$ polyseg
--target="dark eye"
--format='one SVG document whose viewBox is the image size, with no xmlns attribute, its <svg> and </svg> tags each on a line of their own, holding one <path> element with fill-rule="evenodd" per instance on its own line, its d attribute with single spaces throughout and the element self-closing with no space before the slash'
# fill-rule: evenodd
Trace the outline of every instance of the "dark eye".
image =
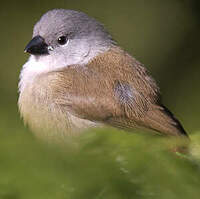
<svg viewBox="0 0 200 199">
<path fill-rule="evenodd" d="M 57 40 L 60 45 L 62 45 L 66 44 L 67 40 L 66 36 L 62 36 L 57 39 L 59 40 Z"/>
</svg>

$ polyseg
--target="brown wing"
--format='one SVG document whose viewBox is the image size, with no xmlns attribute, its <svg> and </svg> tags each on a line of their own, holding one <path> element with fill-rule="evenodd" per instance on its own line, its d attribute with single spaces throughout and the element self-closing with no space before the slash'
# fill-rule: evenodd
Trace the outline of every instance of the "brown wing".
<svg viewBox="0 0 200 199">
<path fill-rule="evenodd" d="M 118 48 L 114 48 L 106 53 L 102 54 L 94 59 L 94 60 L 85 66 L 72 66 L 62 71 L 56 72 L 56 82 L 52 82 L 52 85 L 54 93 L 54 98 L 57 104 L 58 104 L 80 118 L 87 119 L 93 121 L 98 121 L 118 127 L 131 129 L 134 127 L 142 126 L 160 131 L 165 130 L 165 129 L 154 127 L 147 123 L 152 121 L 146 119 L 148 114 L 155 111 L 155 105 L 159 103 L 159 90 L 152 78 L 147 73 L 144 67 L 138 62 L 126 53 Z M 173 132 L 172 134 L 177 134 L 177 132 Z"/>
</svg>

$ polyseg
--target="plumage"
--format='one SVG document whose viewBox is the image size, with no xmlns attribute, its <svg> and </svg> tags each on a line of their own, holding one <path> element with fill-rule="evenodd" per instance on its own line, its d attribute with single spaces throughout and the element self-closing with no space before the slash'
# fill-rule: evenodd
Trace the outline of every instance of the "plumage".
<svg viewBox="0 0 200 199">
<path fill-rule="evenodd" d="M 44 129 L 48 132 L 55 132 L 63 134 L 68 134 L 82 131 L 84 127 L 95 127 L 103 124 L 126 129 L 131 130 L 137 127 L 146 127 L 160 132 L 165 134 L 174 135 L 187 135 L 179 123 L 170 115 L 161 104 L 159 90 L 155 82 L 149 75 L 146 69 L 136 60 L 118 47 L 114 47 L 108 51 L 97 56 L 93 60 L 83 67 L 78 65 L 72 65 L 66 68 L 42 74 L 37 76 L 32 84 L 24 90 L 19 99 L 20 109 L 25 120 L 35 131 L 40 131 Z M 119 94 L 119 89 L 123 90 Z M 37 118 L 35 122 L 32 118 Z M 30 112 L 30 106 L 33 109 Z M 25 111 L 29 109 L 27 114 Z"/>
<path fill-rule="evenodd" d="M 24 120 L 37 135 L 41 137 L 48 137 L 54 139 L 59 139 L 71 134 L 78 134 L 89 128 L 100 127 L 107 125 L 132 131 L 133 129 L 142 127 L 154 130 L 162 134 L 177 136 L 187 136 L 187 135 L 180 123 L 167 108 L 162 105 L 158 86 L 143 65 L 130 55 L 119 47 L 102 25 L 94 19 L 89 17 L 86 14 L 75 11 L 59 9 L 46 12 L 35 26 L 32 40 L 27 46 L 25 50 L 31 54 L 28 62 L 24 65 L 20 76 L 19 89 L 20 93 L 18 102 L 20 112 Z"/>
</svg>

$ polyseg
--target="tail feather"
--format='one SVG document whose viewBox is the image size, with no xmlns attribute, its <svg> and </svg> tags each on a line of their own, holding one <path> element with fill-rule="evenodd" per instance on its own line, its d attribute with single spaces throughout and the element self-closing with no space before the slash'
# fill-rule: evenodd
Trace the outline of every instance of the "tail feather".
<svg viewBox="0 0 200 199">
<path fill-rule="evenodd" d="M 186 132 L 181 124 L 175 117 L 165 106 L 161 105 L 162 106 L 156 106 L 154 110 L 148 111 L 148 112 L 145 118 L 144 123 L 145 127 L 152 129 L 159 132 L 164 133 L 168 135 L 181 136 L 188 136 Z"/>
</svg>

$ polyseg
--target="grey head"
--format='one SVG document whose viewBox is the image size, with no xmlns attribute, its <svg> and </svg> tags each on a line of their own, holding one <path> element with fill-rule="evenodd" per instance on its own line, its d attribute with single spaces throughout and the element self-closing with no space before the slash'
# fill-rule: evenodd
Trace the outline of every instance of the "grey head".
<svg viewBox="0 0 200 199">
<path fill-rule="evenodd" d="M 28 44 L 24 51 L 30 53 L 35 60 L 48 63 L 52 69 L 57 68 L 64 67 L 69 65 L 80 64 L 85 64 L 98 54 L 107 50 L 113 45 L 115 44 L 110 35 L 105 29 L 104 26 L 94 19 L 90 17 L 84 13 L 76 11 L 71 10 L 59 9 L 54 9 L 44 14 L 34 27 L 32 40 Z"/>
</svg>

